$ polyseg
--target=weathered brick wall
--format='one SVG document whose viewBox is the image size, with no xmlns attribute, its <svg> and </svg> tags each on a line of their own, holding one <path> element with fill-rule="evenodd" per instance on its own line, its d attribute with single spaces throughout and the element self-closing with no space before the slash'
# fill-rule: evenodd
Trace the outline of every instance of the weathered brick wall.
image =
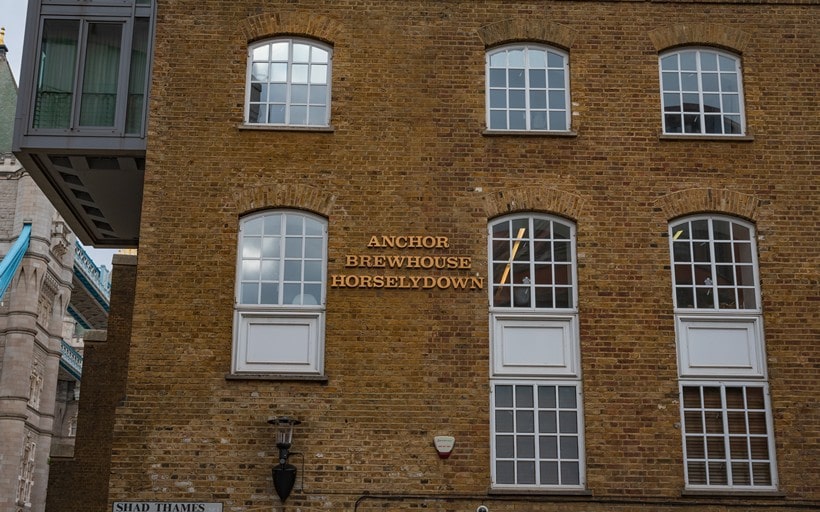
<svg viewBox="0 0 820 512">
<path fill-rule="evenodd" d="M 113 262 L 109 326 L 107 331 L 88 331 L 85 336 L 83 374 L 74 457 L 70 459 L 52 459 L 50 464 L 46 511 L 51 512 L 83 512 L 108 510 L 107 489 L 111 460 L 112 438 L 111 426 L 113 422 L 115 407 L 124 397 L 126 374 L 128 363 L 136 271 L 136 257 L 128 255 L 114 255 Z"/>
<path fill-rule="evenodd" d="M 721 510 L 809 508 L 820 501 L 820 434 L 817 397 L 818 325 L 818 125 L 816 93 L 818 34 L 817 5 L 744 3 L 384 1 L 159 0 L 148 154 L 127 398 L 116 414 L 109 500 L 217 501 L 236 511 L 268 510 L 277 502 L 269 476 L 276 454 L 268 417 L 285 413 L 304 420 L 293 436 L 301 477 L 287 507 L 294 510 L 352 509 L 364 494 L 435 495 L 437 500 L 362 498 L 356 510 L 471 510 L 484 501 L 495 510 Z M 487 219 L 509 211 L 536 210 L 567 216 L 577 223 L 579 309 L 588 488 L 593 496 L 565 503 L 554 497 L 486 497 L 489 481 L 489 344 L 487 291 L 327 289 L 326 383 L 225 380 L 230 369 L 238 216 L 269 205 L 302 208 L 326 215 L 329 225 L 329 274 L 344 273 L 344 255 L 365 253 L 370 235 L 419 234 L 450 237 L 446 255 L 472 257 L 472 272 L 487 277 Z M 683 473 L 667 224 L 675 216 L 706 211 L 738 215 L 756 223 L 781 498 L 682 497 Z M 528 37 L 548 37 L 569 48 L 574 137 L 484 135 L 484 45 Z M 313 36 L 333 44 L 331 133 L 241 130 L 248 41 L 277 33 Z M 753 141 L 661 140 L 657 52 L 683 38 L 742 51 L 747 123 Z M 456 436 L 454 456 L 441 462 L 430 445 L 437 433 Z"/>
</svg>

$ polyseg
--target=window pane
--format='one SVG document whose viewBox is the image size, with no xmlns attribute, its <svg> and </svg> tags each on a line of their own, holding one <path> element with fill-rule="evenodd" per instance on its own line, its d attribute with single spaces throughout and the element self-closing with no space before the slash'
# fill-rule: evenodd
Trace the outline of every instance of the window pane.
<svg viewBox="0 0 820 512">
<path fill-rule="evenodd" d="M 261 263 L 261 273 L 260 278 L 263 280 L 269 280 L 271 281 L 276 280 L 278 281 L 280 277 L 280 260 L 262 260 Z"/>
<path fill-rule="evenodd" d="M 577 417 L 577 413 L 573 411 L 559 411 L 559 431 L 562 433 L 578 433 Z"/>
<path fill-rule="evenodd" d="M 143 126 L 143 122 L 146 90 L 148 81 L 148 70 L 149 62 L 148 55 L 149 33 L 149 20 L 145 18 L 136 18 L 134 24 L 130 61 L 128 91 L 126 110 L 126 133 L 131 134 L 141 133 Z"/>
<path fill-rule="evenodd" d="M 69 128 L 74 89 L 77 46 L 79 34 L 79 21 L 69 20 L 48 19 L 43 21 L 43 33 L 39 60 L 40 64 L 33 120 L 33 128 Z"/>
<path fill-rule="evenodd" d="M 496 411 L 495 418 L 495 427 L 497 432 L 514 432 L 513 423 L 513 411 L 509 410 L 502 410 L 500 411 Z"/>
<path fill-rule="evenodd" d="M 524 88 L 525 84 L 525 77 L 523 69 L 508 69 L 508 83 L 510 88 Z"/>
<path fill-rule="evenodd" d="M 664 93 L 663 95 L 664 111 L 669 112 L 679 112 L 682 110 L 681 105 L 681 101 L 679 93 Z"/>
<path fill-rule="evenodd" d="M 285 42 L 277 42 L 270 45 L 271 49 L 271 60 L 276 61 L 288 61 L 289 43 Z"/>
<path fill-rule="evenodd" d="M 317 47 L 313 47 L 311 51 L 311 61 L 315 63 L 327 63 L 329 54 L 327 51 Z"/>
<path fill-rule="evenodd" d="M 561 462 L 561 483 L 564 485 L 576 485 L 580 483 L 579 464 L 576 462 Z"/>
<path fill-rule="evenodd" d="M 506 111 L 492 111 L 490 115 L 490 129 L 507 129 L 507 124 Z"/>
<path fill-rule="evenodd" d="M 517 410 L 515 414 L 516 431 L 520 433 L 535 433 L 534 416 L 533 411 L 529 410 Z"/>
<path fill-rule="evenodd" d="M 563 68 L 564 64 L 564 58 L 563 56 L 553 52 L 548 52 L 548 67 L 553 68 Z"/>
<path fill-rule="evenodd" d="M 270 45 L 264 44 L 266 45 L 259 46 L 253 49 L 251 57 L 253 61 L 263 61 L 268 62 L 270 55 Z"/>
<path fill-rule="evenodd" d="M 678 62 L 677 55 L 674 54 L 669 56 L 661 58 L 661 69 L 665 71 L 670 70 L 678 70 Z"/>
<path fill-rule="evenodd" d="M 321 284 L 304 284 L 304 290 L 302 300 L 302 305 L 314 305 L 321 304 L 323 300 L 321 289 Z"/>
<path fill-rule="evenodd" d="M 285 105 L 270 105 L 268 112 L 268 123 L 275 124 L 285 124 Z"/>
<path fill-rule="evenodd" d="M 118 23 L 89 23 L 86 44 L 86 51 L 83 78 L 83 88 L 80 109 L 80 126 L 90 126 L 109 127 L 114 126 L 117 103 L 117 96 L 122 30 L 122 25 Z"/>
<path fill-rule="evenodd" d="M 271 82 L 287 82 L 287 63 L 275 63 L 270 65 L 270 73 L 269 77 Z"/>
<path fill-rule="evenodd" d="M 504 385 L 496 385 L 495 388 L 495 407 L 504 407 L 508 408 L 513 406 L 513 390 L 512 386 Z"/>
<path fill-rule="evenodd" d="M 541 476 L 541 483 L 545 485 L 559 485 L 558 470 L 558 462 L 543 462 L 540 464 Z"/>
<path fill-rule="evenodd" d="M 506 71 L 503 69 L 490 69 L 490 87 L 506 87 L 507 82 L 506 79 Z"/>
<path fill-rule="evenodd" d="M 565 93 L 562 89 L 557 91 L 549 91 L 549 109 L 566 109 L 566 98 Z"/>
<path fill-rule="evenodd" d="M 244 280 L 257 280 L 260 278 L 260 274 L 261 264 L 259 260 L 246 260 L 242 262 L 241 277 Z"/>
<path fill-rule="evenodd" d="M 286 260 L 284 270 L 284 279 L 287 281 L 302 281 L 302 262 L 298 260 Z"/>
<path fill-rule="evenodd" d="M 308 94 L 308 85 L 293 85 L 291 88 L 291 104 L 307 104 Z"/>
<path fill-rule="evenodd" d="M 243 304 L 257 304 L 258 302 L 259 285 L 255 283 L 244 283 L 241 285 L 240 302 Z"/>
<path fill-rule="evenodd" d="M 311 71 L 310 82 L 313 84 L 327 84 L 327 65 L 311 65 Z"/>
<path fill-rule="evenodd" d="M 549 112 L 549 126 L 550 130 L 566 130 L 567 128 L 566 114 L 563 112 Z"/>
<path fill-rule="evenodd" d="M 292 106 L 290 113 L 290 124 L 295 125 L 302 125 L 307 124 L 307 107 L 303 106 Z"/>
<path fill-rule="evenodd" d="M 509 116 L 509 125 L 510 129 L 515 130 L 522 130 L 526 129 L 526 120 L 524 111 L 510 111 Z"/>
<path fill-rule="evenodd" d="M 529 72 L 529 84 L 530 88 L 546 88 L 546 71 L 539 69 L 531 69 Z"/>
<path fill-rule="evenodd" d="M 548 70 L 548 84 L 550 88 L 565 88 L 564 74 L 564 69 L 554 70 Z"/>
<path fill-rule="evenodd" d="M 515 484 L 515 461 L 498 461 L 496 464 L 496 482 L 500 484 Z"/>
<path fill-rule="evenodd" d="M 573 408 L 577 407 L 576 394 L 576 388 L 573 386 L 559 386 L 558 389 L 559 402 L 559 407 L 564 408 Z"/>
<path fill-rule="evenodd" d="M 538 408 L 556 408 L 556 386 L 538 386 Z"/>
<path fill-rule="evenodd" d="M 509 105 L 511 108 L 522 109 L 526 107 L 525 91 L 521 90 L 511 90 L 509 93 Z"/>
<path fill-rule="evenodd" d="M 277 304 L 279 299 L 278 296 L 278 291 L 279 287 L 278 283 L 261 283 L 261 295 L 260 304 Z"/>
<path fill-rule="evenodd" d="M 524 51 L 520 49 L 512 49 L 507 52 L 508 56 L 508 67 L 524 67 L 525 62 L 524 57 Z"/>
<path fill-rule="evenodd" d="M 533 388 L 530 386 L 516 386 L 515 391 L 515 406 L 519 408 L 526 407 L 533 407 Z"/>
<path fill-rule="evenodd" d="M 500 458 L 515 458 L 515 453 L 514 436 L 508 435 L 497 435 L 496 438 L 496 456 Z"/>
<path fill-rule="evenodd" d="M 518 461 L 517 464 L 517 483 L 526 485 L 527 484 L 533 484 L 536 482 L 535 477 L 535 463 L 532 461 Z"/>
<path fill-rule="evenodd" d="M 539 441 L 539 455 L 542 459 L 546 458 L 550 459 L 554 459 L 558 458 L 558 438 L 555 436 L 540 436 Z"/>
<path fill-rule="evenodd" d="M 307 44 L 295 43 L 293 45 L 293 62 L 309 62 L 310 48 Z"/>
<path fill-rule="evenodd" d="M 516 456 L 520 458 L 535 458 L 535 440 L 534 436 L 518 436 L 516 440 Z"/>
</svg>

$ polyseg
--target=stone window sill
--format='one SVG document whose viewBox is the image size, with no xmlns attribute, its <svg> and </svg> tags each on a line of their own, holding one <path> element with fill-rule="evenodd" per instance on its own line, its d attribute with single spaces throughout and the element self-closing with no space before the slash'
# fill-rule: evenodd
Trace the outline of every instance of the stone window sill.
<svg viewBox="0 0 820 512">
<path fill-rule="evenodd" d="M 225 375 L 225 380 L 251 380 L 274 381 L 294 381 L 317 382 L 324 384 L 328 382 L 328 377 L 325 375 L 306 375 L 279 373 L 229 373 Z"/>
<path fill-rule="evenodd" d="M 275 131 L 298 132 L 327 133 L 331 133 L 335 132 L 335 128 L 332 126 L 320 127 L 322 126 L 297 126 L 275 125 L 266 125 L 241 123 L 236 126 L 241 131 Z"/>
</svg>

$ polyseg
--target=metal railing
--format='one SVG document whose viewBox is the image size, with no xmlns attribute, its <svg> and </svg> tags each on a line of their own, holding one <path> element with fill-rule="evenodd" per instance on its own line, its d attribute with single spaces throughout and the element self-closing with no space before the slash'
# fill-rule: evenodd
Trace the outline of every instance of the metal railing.
<svg viewBox="0 0 820 512">
<path fill-rule="evenodd" d="M 93 284 L 104 298 L 108 301 L 110 298 L 111 285 L 110 278 L 110 273 L 104 273 L 94 262 L 82 247 L 79 242 L 75 242 L 75 256 L 74 263 L 75 267 L 80 268 L 88 279 L 89 283 Z"/>
<path fill-rule="evenodd" d="M 61 356 L 60 365 L 66 370 L 79 380 L 81 378 L 82 372 L 83 357 L 70 345 L 65 341 L 61 339 Z"/>
</svg>

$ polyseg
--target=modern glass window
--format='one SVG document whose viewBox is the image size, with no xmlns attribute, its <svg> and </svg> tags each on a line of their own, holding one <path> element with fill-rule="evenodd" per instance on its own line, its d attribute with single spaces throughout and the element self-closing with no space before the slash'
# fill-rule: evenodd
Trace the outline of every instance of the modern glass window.
<svg viewBox="0 0 820 512">
<path fill-rule="evenodd" d="M 42 23 L 38 72 L 32 122 L 32 128 L 43 130 L 75 130 L 79 133 L 121 133 L 138 135 L 142 133 L 148 77 L 150 37 L 150 18 L 136 18 L 122 19 L 96 19 L 45 18 Z"/>
<path fill-rule="evenodd" d="M 740 58 L 728 53 L 709 49 L 693 49 L 688 48 L 660 55 L 660 74 L 662 98 L 663 130 L 665 134 L 720 135 L 743 135 L 745 131 L 741 67 Z"/>
<path fill-rule="evenodd" d="M 331 91 L 330 86 L 332 51 L 330 47 L 316 41 L 286 38 L 278 38 L 254 44 L 249 47 L 246 101 L 246 122 L 250 124 L 296 126 L 314 126 L 321 127 L 329 125 Z"/>
<path fill-rule="evenodd" d="M 486 61 L 487 92 L 486 96 L 487 124 L 489 130 L 532 131 L 568 131 L 570 126 L 568 55 L 564 52 L 551 47 L 535 44 L 517 44 L 492 49 L 487 52 Z"/>
<path fill-rule="evenodd" d="M 746 221 L 721 215 L 698 215 L 671 222 L 669 231 L 674 295 L 686 486 L 691 489 L 772 490 L 777 486 L 771 413 L 768 391 L 754 226 Z"/>
<path fill-rule="evenodd" d="M 320 374 L 322 370 L 326 269 L 327 225 L 325 219 L 306 213 L 287 210 L 277 210 L 249 216 L 241 220 L 237 269 L 234 372 L 264 372 Z"/>
<path fill-rule="evenodd" d="M 575 226 L 562 218 L 539 214 L 517 214 L 497 219 L 489 224 L 489 256 L 492 285 L 490 293 L 491 339 L 492 481 L 495 488 L 578 489 L 585 486 L 582 406 L 575 267 Z"/>
<path fill-rule="evenodd" d="M 748 487 L 772 488 L 775 480 L 774 469 L 774 440 L 772 434 L 768 387 L 764 384 L 756 384 L 732 382 L 716 382 L 718 383 L 695 384 L 681 383 L 684 448 L 686 482 L 690 486 L 741 488 Z"/>
</svg>

